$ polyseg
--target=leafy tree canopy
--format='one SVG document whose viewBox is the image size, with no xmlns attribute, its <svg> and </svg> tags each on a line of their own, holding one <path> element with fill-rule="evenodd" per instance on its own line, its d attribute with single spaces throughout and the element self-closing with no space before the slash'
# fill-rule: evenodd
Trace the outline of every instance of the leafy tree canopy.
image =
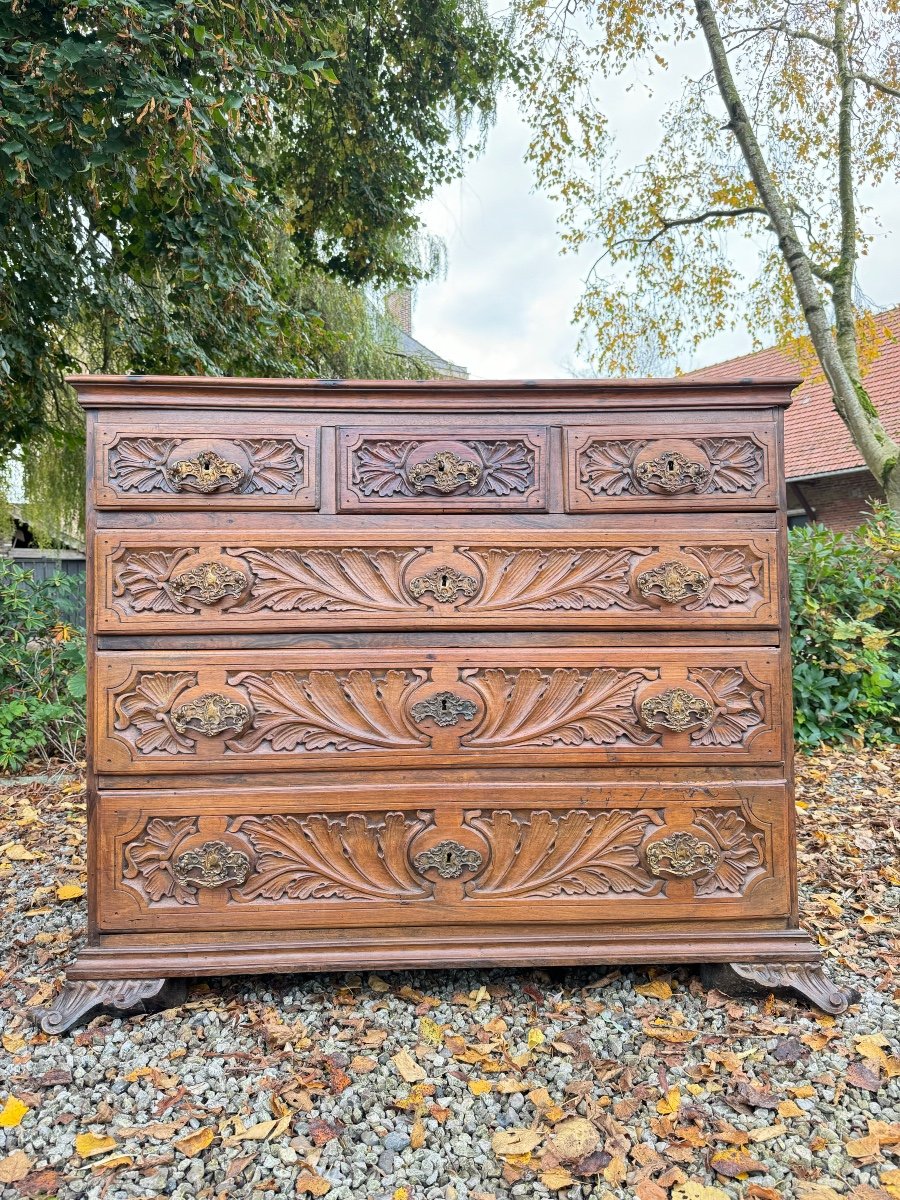
<svg viewBox="0 0 900 1200">
<path fill-rule="evenodd" d="M 900 171 L 900 4 L 895 0 L 593 0 L 518 0 L 521 38 L 534 66 L 524 92 L 534 131 L 531 153 L 541 182 L 562 204 L 564 236 L 569 247 L 596 245 L 598 257 L 577 312 L 594 365 L 605 373 L 634 373 L 647 361 L 672 362 L 720 330 L 748 326 L 759 342 L 773 332 L 782 342 L 804 335 L 832 389 L 836 407 L 893 507 L 900 510 L 900 448 L 884 429 L 864 387 L 865 358 L 878 344 L 878 323 L 863 313 L 855 274 L 859 258 L 871 248 L 879 220 L 861 201 L 861 189 L 896 180 Z M 603 108 L 603 80 L 622 75 L 649 89 L 671 62 L 684 62 L 694 41 L 710 70 L 696 78 L 685 77 L 681 95 L 663 114 L 657 148 L 639 161 L 615 137 Z M 735 254 L 741 238 L 747 239 L 749 254 Z M 756 270 L 742 272 L 741 261 L 756 261 Z"/>
<path fill-rule="evenodd" d="M 315 374 L 334 343 L 297 286 L 303 272 L 347 283 L 407 283 L 426 269 L 408 251 L 417 227 L 416 206 L 437 184 L 461 170 L 464 154 L 459 133 L 467 119 L 490 117 L 497 85 L 515 66 L 503 32 L 492 26 L 479 0 L 418 0 L 301 4 L 264 0 L 143 0 L 0 0 L 0 384 L 3 388 L 0 452 L 36 439 L 77 440 L 63 374 L 80 369 L 290 375 Z"/>
</svg>

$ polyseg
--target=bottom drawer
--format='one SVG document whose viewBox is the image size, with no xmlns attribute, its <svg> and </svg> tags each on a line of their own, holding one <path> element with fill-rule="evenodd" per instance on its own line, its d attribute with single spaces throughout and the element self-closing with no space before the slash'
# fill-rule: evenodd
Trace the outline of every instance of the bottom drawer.
<svg viewBox="0 0 900 1200">
<path fill-rule="evenodd" d="M 708 786 L 611 786 L 464 782 L 452 779 L 442 784 L 318 787 L 208 793 L 167 791 L 102 792 L 94 812 L 96 857 L 91 869 L 98 931 L 209 931 L 516 922 L 643 921 L 785 916 L 792 911 L 788 832 L 788 795 L 783 785 L 745 783 Z"/>
</svg>

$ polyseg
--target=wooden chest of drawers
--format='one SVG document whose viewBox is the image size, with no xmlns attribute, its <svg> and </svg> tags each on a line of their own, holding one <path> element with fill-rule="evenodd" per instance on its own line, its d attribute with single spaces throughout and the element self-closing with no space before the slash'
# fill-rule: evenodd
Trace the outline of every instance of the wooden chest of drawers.
<svg viewBox="0 0 900 1200">
<path fill-rule="evenodd" d="M 101 1004 L 126 1009 L 164 997 L 168 978 L 238 972 L 504 964 L 671 962 L 729 963 L 746 980 L 795 987 L 835 1012 L 849 999 L 823 975 L 815 942 L 798 928 L 791 781 L 791 727 L 781 435 L 791 382 L 346 383 L 256 380 L 80 377 L 73 381 L 87 413 L 89 458 L 90 766 L 90 937 L 44 1027 L 61 1030 Z"/>
</svg>

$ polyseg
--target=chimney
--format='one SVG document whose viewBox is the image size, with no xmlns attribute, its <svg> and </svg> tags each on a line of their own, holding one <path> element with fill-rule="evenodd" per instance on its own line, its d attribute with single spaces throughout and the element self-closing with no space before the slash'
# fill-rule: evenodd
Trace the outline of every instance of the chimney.
<svg viewBox="0 0 900 1200">
<path fill-rule="evenodd" d="M 403 288 L 388 294 L 385 298 L 385 307 L 389 316 L 404 333 L 411 336 L 412 326 L 412 291 L 408 288 Z"/>
</svg>

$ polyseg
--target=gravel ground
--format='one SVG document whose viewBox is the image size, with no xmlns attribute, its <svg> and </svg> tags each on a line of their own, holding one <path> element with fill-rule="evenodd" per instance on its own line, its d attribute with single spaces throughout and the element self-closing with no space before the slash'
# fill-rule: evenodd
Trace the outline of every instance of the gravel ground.
<svg viewBox="0 0 900 1200">
<path fill-rule="evenodd" d="M 731 999 L 702 989 L 691 970 L 610 968 L 270 977 L 213 981 L 194 987 L 182 1008 L 126 1020 L 99 1017 L 77 1034 L 55 1040 L 37 1032 L 28 1015 L 51 998 L 84 930 L 83 789 L 78 777 L 28 782 L 0 779 L 4 813 L 0 835 L 4 988 L 0 994 L 0 1195 L 7 1197 L 190 1198 L 328 1196 L 330 1200 L 482 1200 L 529 1197 L 665 1200 L 900 1198 L 900 1053 L 897 806 L 900 751 L 877 754 L 831 753 L 799 761 L 802 907 L 840 982 L 861 989 L 862 1001 L 836 1020 L 790 998 Z"/>
</svg>

